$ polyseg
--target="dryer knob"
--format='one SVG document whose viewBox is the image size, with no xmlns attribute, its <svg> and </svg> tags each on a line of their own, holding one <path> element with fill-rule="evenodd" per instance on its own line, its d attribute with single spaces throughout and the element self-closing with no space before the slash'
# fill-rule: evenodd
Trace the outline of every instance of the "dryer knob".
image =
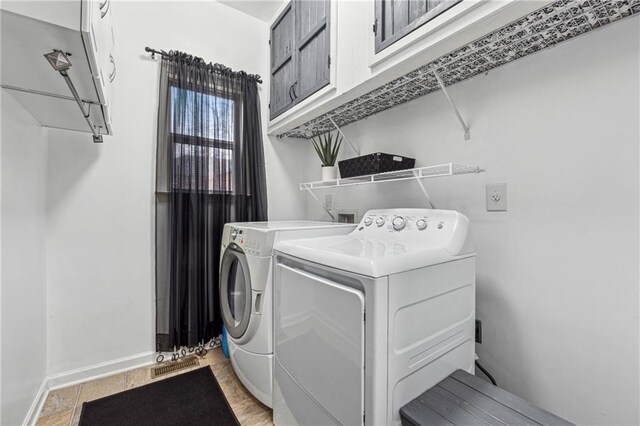
<svg viewBox="0 0 640 426">
<path fill-rule="evenodd" d="M 406 220 L 402 217 L 398 216 L 393 219 L 392 223 L 394 230 L 399 231 L 403 229 L 406 225 Z"/>
<path fill-rule="evenodd" d="M 424 219 L 419 219 L 416 223 L 416 225 L 419 230 L 423 230 L 427 228 L 427 221 Z"/>
<path fill-rule="evenodd" d="M 231 236 L 232 240 L 235 240 L 238 234 L 238 230 L 234 228 L 231 231 Z"/>
<path fill-rule="evenodd" d="M 370 226 L 371 225 L 373 221 L 372 221 L 371 217 L 367 217 L 364 219 L 364 223 L 366 226 Z"/>
<path fill-rule="evenodd" d="M 378 227 L 382 227 L 384 225 L 385 221 L 385 219 L 381 217 L 376 220 L 376 224 Z"/>
</svg>

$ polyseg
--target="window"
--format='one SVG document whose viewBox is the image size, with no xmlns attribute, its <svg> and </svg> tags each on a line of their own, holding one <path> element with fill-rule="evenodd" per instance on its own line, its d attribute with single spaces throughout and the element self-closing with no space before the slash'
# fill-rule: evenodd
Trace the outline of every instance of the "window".
<svg viewBox="0 0 640 426">
<path fill-rule="evenodd" d="M 199 188 L 208 193 L 233 193 L 235 189 L 235 150 L 239 135 L 240 99 L 236 97 L 190 90 L 173 86 L 170 92 L 171 99 L 170 124 L 171 139 L 174 147 L 174 177 L 173 182 L 174 190 L 183 190 Z"/>
</svg>

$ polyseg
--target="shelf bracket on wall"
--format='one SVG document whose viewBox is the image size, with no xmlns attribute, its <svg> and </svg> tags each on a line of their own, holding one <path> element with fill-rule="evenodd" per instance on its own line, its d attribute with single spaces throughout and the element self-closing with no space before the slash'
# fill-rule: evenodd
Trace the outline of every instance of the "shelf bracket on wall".
<svg viewBox="0 0 640 426">
<path fill-rule="evenodd" d="M 69 76 L 67 71 L 72 65 L 68 58 L 68 54 L 60 50 L 55 50 L 51 52 L 44 55 L 44 56 L 52 67 L 62 76 L 71 92 L 93 135 L 93 143 L 103 143 L 103 138 L 96 127 L 92 122 L 90 118 L 90 108 L 91 104 L 88 104 L 88 108 L 85 110 L 84 102 L 77 91 L 74 84 Z"/>
<path fill-rule="evenodd" d="M 432 68 L 431 70 L 435 77 L 441 89 L 451 106 L 464 131 L 464 136 L 465 140 L 470 140 L 470 130 L 467 124 L 466 124 L 459 111 L 452 99 L 448 93 L 445 85 L 438 73 Z"/>
<path fill-rule="evenodd" d="M 431 200 L 429 195 L 424 185 L 419 176 L 417 174 L 415 179 L 423 193 L 425 197 L 430 209 L 435 209 L 435 207 Z"/>
<path fill-rule="evenodd" d="M 326 115 L 332 124 L 337 130 L 342 137 L 346 140 L 349 145 L 356 154 L 358 157 L 360 154 L 360 150 L 355 147 L 342 131 L 339 126 L 338 126 L 330 115 Z"/>
<path fill-rule="evenodd" d="M 316 201 L 322 208 L 331 218 L 332 222 L 336 222 L 336 219 L 329 209 L 327 209 L 323 202 L 316 196 L 310 187 L 306 186 L 305 188 L 309 193 Z"/>
</svg>

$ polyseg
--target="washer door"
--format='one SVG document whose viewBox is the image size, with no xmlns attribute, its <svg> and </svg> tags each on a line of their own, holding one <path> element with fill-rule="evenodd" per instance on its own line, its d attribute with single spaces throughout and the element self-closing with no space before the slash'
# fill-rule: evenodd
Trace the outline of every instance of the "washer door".
<svg viewBox="0 0 640 426">
<path fill-rule="evenodd" d="M 226 249 L 221 263 L 220 284 L 222 315 L 227 331 L 231 336 L 237 339 L 241 338 L 245 333 L 248 327 L 251 314 L 252 291 L 250 277 L 246 255 L 237 245 L 233 244 Z"/>
</svg>

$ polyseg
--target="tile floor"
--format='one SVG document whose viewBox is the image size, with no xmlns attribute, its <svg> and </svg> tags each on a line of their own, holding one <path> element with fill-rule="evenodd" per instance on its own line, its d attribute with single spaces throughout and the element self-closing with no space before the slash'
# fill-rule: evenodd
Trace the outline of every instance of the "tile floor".
<svg viewBox="0 0 640 426">
<path fill-rule="evenodd" d="M 272 425 L 272 413 L 270 409 L 259 402 L 246 390 L 237 377 L 229 360 L 224 357 L 221 349 L 217 348 L 209 351 L 205 357 L 199 359 L 200 365 L 151 380 L 150 367 L 144 367 L 107 377 L 51 391 L 48 396 L 37 421 L 37 425 L 48 426 L 74 426 L 78 425 L 83 402 L 96 399 L 180 374 L 208 365 L 212 370 L 241 425 L 262 426 Z"/>
</svg>

